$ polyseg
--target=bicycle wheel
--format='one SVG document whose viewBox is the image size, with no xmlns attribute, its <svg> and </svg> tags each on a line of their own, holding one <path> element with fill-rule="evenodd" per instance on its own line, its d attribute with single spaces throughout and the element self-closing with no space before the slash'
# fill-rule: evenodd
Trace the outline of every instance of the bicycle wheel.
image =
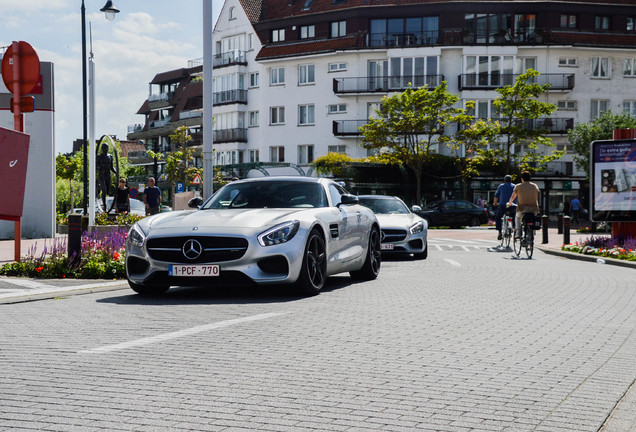
<svg viewBox="0 0 636 432">
<path fill-rule="evenodd" d="M 513 244 L 513 248 L 514 252 L 517 256 L 518 257 L 520 256 L 522 247 L 522 241 L 523 237 L 519 238 L 518 239 L 516 235 L 514 235 Z"/>
<path fill-rule="evenodd" d="M 534 230 L 532 229 L 528 229 L 526 235 L 525 249 L 526 253 L 528 259 L 532 258 L 533 253 L 534 239 Z"/>
<path fill-rule="evenodd" d="M 511 225 L 506 220 L 506 223 L 504 233 L 502 237 L 502 246 L 509 249 L 510 245 L 511 239 L 513 235 L 513 230 Z"/>
</svg>

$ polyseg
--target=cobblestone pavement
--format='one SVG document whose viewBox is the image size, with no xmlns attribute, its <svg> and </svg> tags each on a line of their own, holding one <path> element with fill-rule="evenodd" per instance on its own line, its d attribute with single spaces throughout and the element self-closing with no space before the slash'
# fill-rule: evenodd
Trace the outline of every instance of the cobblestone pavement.
<svg viewBox="0 0 636 432">
<path fill-rule="evenodd" d="M 633 269 L 565 259 L 536 251 L 533 260 L 514 259 L 511 253 L 492 251 L 489 238 L 454 238 L 450 231 L 432 241 L 428 260 L 385 259 L 379 279 L 355 284 L 346 276 L 331 277 L 324 293 L 307 299 L 282 289 L 171 289 L 164 298 L 143 298 L 126 289 L 38 301 L 0 305 L 0 430 L 24 431 L 240 431 L 244 430 L 273 431 L 587 431 L 624 432 L 636 430 L 636 403 L 633 390 L 636 371 L 636 286 Z"/>
</svg>

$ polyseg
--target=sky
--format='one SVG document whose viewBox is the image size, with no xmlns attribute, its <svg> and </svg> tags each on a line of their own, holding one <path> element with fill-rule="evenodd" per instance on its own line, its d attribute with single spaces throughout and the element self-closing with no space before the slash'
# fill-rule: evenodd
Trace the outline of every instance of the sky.
<svg viewBox="0 0 636 432">
<path fill-rule="evenodd" d="M 86 11 L 87 52 L 89 49 L 89 23 L 92 30 L 92 46 L 96 75 L 95 81 L 96 139 L 105 134 L 114 135 L 119 139 L 126 139 L 128 125 L 144 124 L 144 116 L 135 114 L 149 95 L 149 84 L 156 74 L 188 66 L 188 60 L 199 59 L 203 56 L 202 17 L 203 0 L 113 0 L 113 4 L 120 10 L 114 21 L 107 21 L 100 10 L 107 0 L 84 0 Z M 0 47 L 6 47 L 13 41 L 26 41 L 34 48 L 41 62 L 54 63 L 55 133 L 55 154 L 72 152 L 72 141 L 82 138 L 82 71 L 81 0 L 0 0 L 2 19 L 0 26 Z M 214 24 L 223 5 L 223 0 L 213 0 Z"/>
</svg>

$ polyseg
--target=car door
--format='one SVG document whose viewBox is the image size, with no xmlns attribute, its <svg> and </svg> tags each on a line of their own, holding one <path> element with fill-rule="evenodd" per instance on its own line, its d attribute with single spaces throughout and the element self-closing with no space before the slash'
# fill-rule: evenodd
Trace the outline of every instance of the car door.
<svg viewBox="0 0 636 432">
<path fill-rule="evenodd" d="M 330 272 L 336 273 L 347 267 L 348 263 L 360 257 L 364 251 L 365 246 L 362 239 L 363 235 L 361 224 L 362 220 L 361 206 L 357 205 L 341 204 L 342 196 L 347 193 L 342 187 L 334 183 L 329 185 L 329 193 L 333 206 L 337 207 L 339 218 L 337 224 L 337 238 L 333 237 L 334 229 L 330 227 L 332 234 L 331 245 L 333 246 L 329 251 L 330 258 L 329 259 Z"/>
<path fill-rule="evenodd" d="M 441 225 L 447 226 L 453 226 L 457 224 L 457 207 L 455 201 L 445 201 L 441 207 L 441 214 L 442 218 Z"/>
</svg>

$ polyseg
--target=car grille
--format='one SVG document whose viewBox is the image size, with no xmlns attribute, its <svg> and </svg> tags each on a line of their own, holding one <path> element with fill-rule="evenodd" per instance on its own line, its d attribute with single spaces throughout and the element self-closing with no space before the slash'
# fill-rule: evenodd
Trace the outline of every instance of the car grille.
<svg viewBox="0 0 636 432">
<path fill-rule="evenodd" d="M 407 235 L 406 230 L 396 229 L 382 229 L 382 238 L 381 243 L 389 243 L 401 241 L 405 239 Z"/>
<path fill-rule="evenodd" d="M 181 237 L 170 237 L 149 239 L 146 246 L 148 253 L 153 260 L 177 263 L 206 263 L 237 260 L 245 254 L 248 246 L 248 242 L 245 238 L 214 236 L 185 236 Z M 194 259 L 190 259 L 185 256 L 183 252 L 184 244 L 189 240 L 197 240 L 201 245 L 203 250 L 200 256 Z"/>
</svg>

